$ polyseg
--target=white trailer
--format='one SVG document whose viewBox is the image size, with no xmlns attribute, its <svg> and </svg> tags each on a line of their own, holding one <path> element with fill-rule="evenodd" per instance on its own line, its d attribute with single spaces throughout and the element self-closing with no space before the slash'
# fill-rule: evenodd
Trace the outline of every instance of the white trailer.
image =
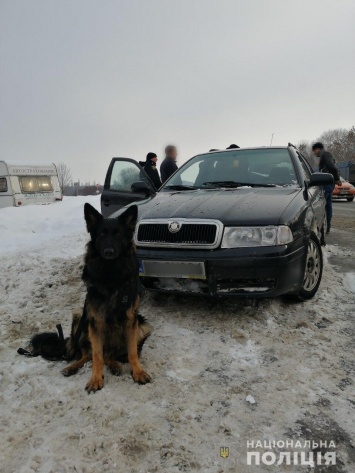
<svg viewBox="0 0 355 473">
<path fill-rule="evenodd" d="M 0 160 L 0 208 L 33 204 L 49 204 L 62 200 L 62 193 L 59 184 L 57 169 L 54 163 L 47 165 L 20 165 L 10 164 Z"/>
</svg>

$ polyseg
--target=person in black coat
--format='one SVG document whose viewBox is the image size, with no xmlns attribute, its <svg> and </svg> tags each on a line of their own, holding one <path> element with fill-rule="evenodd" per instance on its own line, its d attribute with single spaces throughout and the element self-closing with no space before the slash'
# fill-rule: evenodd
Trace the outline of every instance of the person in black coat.
<svg viewBox="0 0 355 473">
<path fill-rule="evenodd" d="M 341 183 L 338 171 L 335 165 L 335 161 L 332 154 L 324 149 L 324 145 L 319 141 L 312 146 L 312 150 L 314 155 L 319 158 L 319 171 L 325 173 L 329 173 L 333 175 L 334 181 L 335 184 L 323 186 L 325 200 L 326 202 L 325 209 L 326 207 L 327 225 L 327 233 L 330 232 L 332 216 L 332 193 L 336 184 L 341 186 Z"/>
<path fill-rule="evenodd" d="M 177 149 L 176 147 L 172 145 L 168 145 L 165 149 L 165 154 L 166 156 L 162 163 L 160 167 L 161 178 L 163 183 L 178 169 L 178 167 L 176 163 L 177 157 Z"/>
<path fill-rule="evenodd" d="M 149 152 L 146 157 L 146 161 L 144 165 L 144 169 L 146 173 L 149 177 L 157 190 L 161 187 L 162 183 L 156 166 L 156 163 L 158 159 L 156 154 L 151 152 Z"/>
</svg>

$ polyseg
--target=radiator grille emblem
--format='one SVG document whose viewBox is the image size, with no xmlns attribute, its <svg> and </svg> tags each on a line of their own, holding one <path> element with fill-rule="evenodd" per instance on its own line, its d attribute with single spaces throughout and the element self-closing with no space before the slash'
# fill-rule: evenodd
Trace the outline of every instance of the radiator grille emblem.
<svg viewBox="0 0 355 473">
<path fill-rule="evenodd" d="M 181 224 L 178 222 L 170 222 L 168 225 L 168 229 L 171 233 L 175 233 L 179 232 L 181 228 Z"/>
</svg>

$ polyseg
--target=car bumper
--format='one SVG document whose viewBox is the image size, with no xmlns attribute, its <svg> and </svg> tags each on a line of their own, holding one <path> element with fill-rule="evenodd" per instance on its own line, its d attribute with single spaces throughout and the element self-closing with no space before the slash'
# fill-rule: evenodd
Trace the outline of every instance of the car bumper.
<svg viewBox="0 0 355 473">
<path fill-rule="evenodd" d="M 342 199 L 351 198 L 355 196 L 355 191 L 352 189 L 344 191 L 343 190 L 335 189 L 332 194 L 332 199 Z"/>
<path fill-rule="evenodd" d="M 333 194 L 332 197 L 333 200 L 340 199 L 345 199 L 354 198 L 354 194 Z"/>
<path fill-rule="evenodd" d="M 154 277 L 141 276 L 141 281 L 144 287 L 153 291 L 176 293 L 196 293 L 219 297 L 230 296 L 245 298 L 257 298 L 274 297 L 288 293 L 297 293 L 300 289 L 303 282 L 306 258 L 307 240 L 300 239 L 290 245 L 258 248 L 221 249 L 210 251 L 199 250 L 138 248 L 137 254 L 140 260 L 159 261 L 188 261 L 203 262 L 205 269 L 205 279 Z"/>
</svg>

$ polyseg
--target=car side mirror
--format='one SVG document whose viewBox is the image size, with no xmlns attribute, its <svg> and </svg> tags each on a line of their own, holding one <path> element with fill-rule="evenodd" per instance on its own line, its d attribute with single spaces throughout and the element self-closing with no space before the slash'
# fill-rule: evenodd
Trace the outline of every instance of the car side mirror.
<svg viewBox="0 0 355 473">
<path fill-rule="evenodd" d="M 143 181 L 139 181 L 132 183 L 131 188 L 132 192 L 138 193 L 139 194 L 143 194 L 147 196 L 154 194 L 154 193 L 147 184 Z"/>
<path fill-rule="evenodd" d="M 333 185 L 334 183 L 334 179 L 332 174 L 328 173 L 321 173 L 317 172 L 319 173 L 314 173 L 312 174 L 309 182 L 308 183 L 308 187 L 316 186 Z"/>
</svg>

